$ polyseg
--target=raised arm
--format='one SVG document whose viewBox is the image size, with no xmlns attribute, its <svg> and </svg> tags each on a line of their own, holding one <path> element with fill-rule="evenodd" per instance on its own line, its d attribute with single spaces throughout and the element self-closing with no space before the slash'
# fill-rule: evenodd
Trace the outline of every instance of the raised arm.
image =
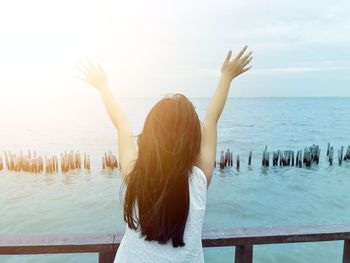
<svg viewBox="0 0 350 263">
<path fill-rule="evenodd" d="M 127 118 L 124 112 L 117 101 L 114 97 L 111 91 L 108 86 L 107 76 L 102 67 L 98 65 L 94 65 L 93 66 L 91 62 L 81 63 L 80 69 L 82 76 L 81 78 L 89 84 L 95 87 L 98 91 L 101 96 L 105 106 L 110 118 L 117 129 L 118 133 L 117 139 L 118 137 L 119 156 L 122 174 L 124 176 L 128 174 L 132 170 L 134 162 L 137 158 L 137 151 L 134 138 Z"/>
<path fill-rule="evenodd" d="M 200 152 L 196 165 L 203 171 L 207 178 L 208 186 L 211 180 L 216 157 L 217 135 L 217 124 L 225 105 L 231 84 L 232 80 L 239 75 L 245 72 L 252 67 L 247 65 L 252 61 L 252 51 L 245 55 L 244 54 L 248 46 L 245 46 L 235 58 L 231 59 L 232 52 L 230 50 L 222 66 L 221 71 L 222 73 L 217 87 L 209 103 L 203 124 L 202 131 L 201 145 Z"/>
</svg>

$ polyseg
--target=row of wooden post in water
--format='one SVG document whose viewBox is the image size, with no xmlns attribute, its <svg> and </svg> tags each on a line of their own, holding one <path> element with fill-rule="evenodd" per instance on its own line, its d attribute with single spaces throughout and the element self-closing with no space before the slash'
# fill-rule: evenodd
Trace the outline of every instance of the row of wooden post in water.
<svg viewBox="0 0 350 263">
<path fill-rule="evenodd" d="M 46 154 L 44 157 L 36 153 L 36 151 L 31 152 L 29 149 L 27 153 L 23 153 L 22 151 L 18 154 L 13 153 L 4 151 L 4 159 L 0 155 L 0 172 L 5 168 L 9 171 L 36 173 L 41 173 L 46 172 L 46 174 L 59 173 L 59 166 L 62 173 L 66 173 L 76 169 L 82 169 L 82 157 L 79 151 L 75 152 L 73 150 L 64 152 L 60 154 L 60 166 L 58 157 L 55 155 L 47 157 Z M 114 156 L 110 150 L 108 153 L 105 153 L 102 159 L 102 169 L 110 168 L 111 169 L 117 168 L 119 167 L 117 159 L 115 155 Z M 83 168 L 90 171 L 90 155 L 85 153 L 84 152 L 83 159 Z"/>
<path fill-rule="evenodd" d="M 284 166 L 309 167 L 313 164 L 319 164 L 321 150 L 319 145 L 312 144 L 314 145 L 304 148 L 304 152 L 302 149 L 296 151 L 290 150 L 278 150 L 271 153 L 267 151 L 267 145 L 262 154 L 262 167 L 270 167 L 270 158 L 272 162 L 272 166 Z M 234 162 L 233 161 L 233 154 L 228 148 L 226 152 L 221 151 L 220 159 L 218 163 L 221 170 L 227 167 L 232 167 Z M 346 151 L 344 155 L 344 146 L 340 146 L 342 147 L 338 151 L 338 164 L 342 166 L 342 162 L 350 160 L 350 146 L 348 146 Z M 333 164 L 334 151 L 334 147 L 328 143 L 327 148 L 327 155 L 326 159 L 330 166 Z M 236 162 L 236 169 L 239 170 L 240 168 L 240 156 L 237 154 L 235 164 Z M 250 151 L 248 157 L 248 166 L 251 166 L 252 162 L 252 151 Z M 217 163 L 216 161 L 213 167 L 216 167 Z"/>
<path fill-rule="evenodd" d="M 79 151 L 75 152 L 72 149 L 70 152 L 66 151 L 60 154 L 60 165 L 56 154 L 50 157 L 38 155 L 34 150 L 33 155 L 29 149 L 26 154 L 21 151 L 18 155 L 10 152 L 4 152 L 5 163 L 0 155 L 0 171 L 4 169 L 6 165 L 7 170 L 20 172 L 21 171 L 35 173 L 43 173 L 44 169 L 47 174 L 59 172 L 59 166 L 62 173 L 66 173 L 76 169 L 82 169 L 82 158 Z M 283 166 L 310 167 L 313 163 L 318 164 L 320 159 L 320 153 L 321 151 L 319 145 L 314 145 L 296 151 L 288 150 L 278 150 L 271 153 L 267 151 L 267 145 L 262 154 L 262 167 L 270 167 L 270 158 L 272 162 L 272 166 Z M 118 160 L 114 154 L 110 151 L 105 153 L 102 158 L 102 169 L 112 169 L 119 168 Z M 233 154 L 228 148 L 226 152 L 221 151 L 220 160 L 218 162 L 220 169 L 224 169 L 226 167 L 233 167 Z M 344 146 L 342 146 L 338 151 L 338 162 L 340 166 L 344 160 L 346 161 L 350 160 L 350 146 L 348 146 L 344 155 Z M 334 147 L 328 143 L 327 148 L 327 160 L 331 166 L 332 165 L 334 156 Z M 90 171 L 90 155 L 84 153 L 83 158 L 83 168 Z M 237 154 L 235 162 L 236 169 L 240 170 L 240 156 Z M 252 162 L 252 151 L 250 151 L 248 157 L 248 166 L 251 166 Z M 216 161 L 213 167 L 216 167 L 217 163 Z"/>
</svg>

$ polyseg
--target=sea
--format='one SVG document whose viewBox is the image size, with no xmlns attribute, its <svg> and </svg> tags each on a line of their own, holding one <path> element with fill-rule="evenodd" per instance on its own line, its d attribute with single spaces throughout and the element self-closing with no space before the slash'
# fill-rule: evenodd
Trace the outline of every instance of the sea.
<svg viewBox="0 0 350 263">
<path fill-rule="evenodd" d="M 266 97 L 260 98 L 229 98 L 218 124 L 217 161 L 221 152 L 228 149 L 233 153 L 234 165 L 223 170 L 216 168 L 207 195 L 207 204 L 203 228 L 267 227 L 305 225 L 340 224 L 350 223 L 350 161 L 338 164 L 338 151 L 342 145 L 345 152 L 350 142 L 350 98 L 334 97 Z M 102 170 L 102 155 L 109 150 L 118 155 L 116 130 L 105 111 L 102 101 L 96 96 L 83 100 L 78 97 L 54 98 L 44 101 L 39 101 L 40 107 L 32 107 L 30 102 L 19 106 L 9 102 L 0 113 L 0 156 L 4 157 L 4 151 L 18 152 L 30 150 L 44 156 L 59 155 L 67 149 L 89 154 L 91 159 L 91 171 L 76 170 L 66 174 L 34 174 L 4 170 L 0 172 L 0 235 L 29 235 L 74 233 L 123 232 L 126 226 L 123 221 L 120 189 L 122 182 L 120 171 Z M 341 262 L 343 242 L 332 242 L 265 245 L 254 246 L 254 263 L 308 263 L 312 262 L 321 263 Z M 270 153 L 279 150 L 301 150 L 314 144 L 321 148 L 319 164 L 308 167 L 271 167 L 262 167 L 262 156 L 265 146 Z M 91 263 L 98 262 L 98 254 L 67 254 L 0 256 L 0 263 L 79 262 Z M 146 115 L 159 98 L 129 98 L 119 100 L 127 115 L 135 135 L 140 134 Z M 204 248 L 205 262 L 233 262 L 235 247 Z M 190 98 L 202 120 L 210 98 Z M 328 142 L 334 149 L 334 160 L 331 166 L 326 155 Z M 235 163 L 238 154 L 240 158 L 240 169 L 236 170 Z M 248 167 L 248 154 L 252 151 L 252 164 Z"/>
</svg>

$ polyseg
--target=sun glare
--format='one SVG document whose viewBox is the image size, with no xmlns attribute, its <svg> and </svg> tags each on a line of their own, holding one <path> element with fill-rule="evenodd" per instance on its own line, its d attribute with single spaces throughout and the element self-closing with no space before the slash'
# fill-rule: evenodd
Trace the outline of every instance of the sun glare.
<svg viewBox="0 0 350 263">
<path fill-rule="evenodd" d="M 105 43 L 106 31 L 111 27 L 107 24 L 109 11 L 103 9 L 107 7 L 97 1 L 49 1 L 35 0 L 33 1 L 8 1 L 0 3 L 0 29 L 1 33 L 0 66 L 0 93 L 2 97 L 25 94 L 31 94 L 27 90 L 44 92 L 48 90 L 51 92 L 63 83 L 72 83 L 76 80 L 76 62 L 83 57 L 98 58 L 102 53 L 103 48 L 101 43 Z"/>
</svg>

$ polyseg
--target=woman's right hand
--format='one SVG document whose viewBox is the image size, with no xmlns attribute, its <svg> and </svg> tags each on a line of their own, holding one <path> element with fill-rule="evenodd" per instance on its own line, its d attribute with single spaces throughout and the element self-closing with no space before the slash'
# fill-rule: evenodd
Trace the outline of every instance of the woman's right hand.
<svg viewBox="0 0 350 263">
<path fill-rule="evenodd" d="M 248 66 L 252 59 L 252 52 L 250 52 L 243 56 L 243 55 L 247 49 L 247 46 L 245 46 L 234 59 L 230 60 L 232 53 L 230 50 L 223 64 L 221 69 L 222 75 L 223 76 L 227 78 L 231 81 L 232 81 L 232 79 L 245 72 L 251 68 L 251 66 Z"/>
<path fill-rule="evenodd" d="M 93 86 L 99 91 L 101 91 L 106 88 L 107 88 L 108 84 L 107 76 L 105 72 L 101 66 L 99 65 L 94 65 L 88 60 L 85 61 L 87 62 L 80 62 L 78 67 L 81 74 L 80 78 L 84 81 Z"/>
</svg>

